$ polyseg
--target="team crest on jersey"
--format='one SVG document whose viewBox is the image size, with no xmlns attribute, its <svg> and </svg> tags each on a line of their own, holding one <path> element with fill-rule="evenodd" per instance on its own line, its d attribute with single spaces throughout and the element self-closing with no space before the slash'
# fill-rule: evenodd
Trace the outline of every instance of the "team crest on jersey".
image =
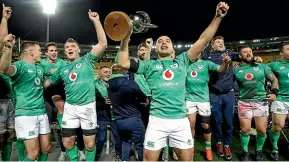
<svg viewBox="0 0 289 162">
<path fill-rule="evenodd" d="M 35 79 L 35 83 L 36 85 L 40 85 L 40 80 L 37 76 Z"/>
<path fill-rule="evenodd" d="M 171 68 L 175 69 L 178 68 L 178 64 L 176 63 L 172 65 L 171 64 Z"/>
<path fill-rule="evenodd" d="M 174 77 L 174 72 L 172 70 L 168 69 L 164 71 L 162 77 L 166 80 L 172 80 Z"/>
<path fill-rule="evenodd" d="M 75 81 L 77 78 L 77 73 L 71 73 L 69 77 L 69 78 L 71 81 Z"/>
<path fill-rule="evenodd" d="M 245 79 L 248 80 L 252 80 L 254 77 L 255 76 L 251 73 L 247 73 L 245 76 Z"/>
<path fill-rule="evenodd" d="M 201 69 L 203 68 L 203 65 L 198 65 L 198 68 Z"/>
<path fill-rule="evenodd" d="M 38 74 L 41 74 L 41 70 L 37 69 Z"/>
<path fill-rule="evenodd" d="M 244 71 L 242 70 L 237 71 L 240 73 L 241 73 Z"/>
<path fill-rule="evenodd" d="M 198 73 L 197 71 L 192 71 L 191 74 L 192 77 L 197 77 Z"/>
<path fill-rule="evenodd" d="M 258 71 L 259 69 L 259 67 L 253 67 L 253 70 Z"/>
<path fill-rule="evenodd" d="M 284 70 L 285 68 L 285 66 L 281 66 L 280 69 L 280 70 Z"/>
<path fill-rule="evenodd" d="M 77 63 L 79 64 L 76 64 L 76 68 L 80 68 L 81 67 L 81 63 Z"/>
</svg>

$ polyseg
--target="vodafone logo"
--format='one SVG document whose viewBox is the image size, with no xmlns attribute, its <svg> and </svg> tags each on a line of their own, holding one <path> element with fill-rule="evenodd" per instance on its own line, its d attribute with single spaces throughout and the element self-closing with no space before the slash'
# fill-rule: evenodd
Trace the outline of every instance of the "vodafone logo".
<svg viewBox="0 0 289 162">
<path fill-rule="evenodd" d="M 192 71 L 191 74 L 192 77 L 197 77 L 198 74 L 197 71 Z"/>
<path fill-rule="evenodd" d="M 40 85 L 40 80 L 37 76 L 35 79 L 35 83 L 36 85 Z"/>
<path fill-rule="evenodd" d="M 77 78 L 77 73 L 71 73 L 69 77 L 69 78 L 71 81 L 75 81 Z"/>
<path fill-rule="evenodd" d="M 164 76 L 162 77 L 166 80 L 172 80 L 174 78 L 174 74 L 173 71 L 172 71 L 168 69 L 164 71 L 162 76 Z"/>
<path fill-rule="evenodd" d="M 251 73 L 249 73 L 245 75 L 245 79 L 248 80 L 252 80 L 254 77 L 255 76 Z"/>
</svg>

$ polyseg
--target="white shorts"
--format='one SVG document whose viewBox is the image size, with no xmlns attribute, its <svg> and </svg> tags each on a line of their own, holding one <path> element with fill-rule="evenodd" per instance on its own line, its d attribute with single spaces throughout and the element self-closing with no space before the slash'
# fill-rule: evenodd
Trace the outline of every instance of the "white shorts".
<svg viewBox="0 0 289 162">
<path fill-rule="evenodd" d="M 196 112 L 198 112 L 199 115 L 204 116 L 210 116 L 211 114 L 211 109 L 210 102 L 198 102 L 186 101 L 186 108 L 187 114 L 192 114 Z"/>
<path fill-rule="evenodd" d="M 44 115 L 34 116 L 19 116 L 15 117 L 15 128 L 17 139 L 27 140 L 30 139 L 38 137 L 39 135 L 43 135 L 47 134 L 51 132 L 48 118 L 47 114 L 42 114 Z"/>
<path fill-rule="evenodd" d="M 274 101 L 271 105 L 271 112 L 275 114 L 287 115 L 289 110 L 289 102 Z"/>
<path fill-rule="evenodd" d="M 178 119 L 164 119 L 152 116 L 149 116 L 149 121 L 145 135 L 144 148 L 148 150 L 159 150 L 166 146 L 167 146 L 167 138 L 169 138 L 169 146 L 175 148 L 182 149 L 186 149 L 193 148 L 194 146 L 194 141 L 193 141 L 191 132 L 190 125 L 188 118 Z"/>
<path fill-rule="evenodd" d="M 80 106 L 76 105 L 72 105 L 66 102 L 65 101 L 63 117 L 62 122 L 62 127 L 65 128 L 78 128 L 80 127 L 84 130 L 89 130 L 96 129 L 97 125 L 97 121 L 96 106 L 95 102 L 89 103 L 90 104 Z"/>
<path fill-rule="evenodd" d="M 247 102 L 239 101 L 238 104 L 238 114 L 239 118 L 250 119 L 254 117 L 264 117 L 269 115 L 269 111 L 268 102 L 256 102 L 258 103 L 252 102 Z"/>
</svg>

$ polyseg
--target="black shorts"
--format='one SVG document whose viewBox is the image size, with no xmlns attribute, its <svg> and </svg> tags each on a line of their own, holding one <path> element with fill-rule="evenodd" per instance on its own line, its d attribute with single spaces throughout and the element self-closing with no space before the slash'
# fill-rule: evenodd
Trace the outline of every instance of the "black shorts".
<svg viewBox="0 0 289 162">
<path fill-rule="evenodd" d="M 56 95 L 62 96 L 61 97 L 64 101 L 66 98 L 64 87 L 64 85 L 62 84 L 52 84 L 52 85 L 48 87 L 48 88 L 44 90 L 44 96 L 45 102 L 46 100 L 49 104 L 54 105 L 53 100 L 52 102 L 52 97 Z"/>
</svg>

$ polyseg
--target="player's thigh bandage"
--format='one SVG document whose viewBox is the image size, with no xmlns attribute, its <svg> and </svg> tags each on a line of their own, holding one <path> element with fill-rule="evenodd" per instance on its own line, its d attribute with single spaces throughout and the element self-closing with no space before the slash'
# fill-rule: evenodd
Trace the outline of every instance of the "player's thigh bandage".
<svg viewBox="0 0 289 162">
<path fill-rule="evenodd" d="M 91 136 L 96 135 L 97 131 L 97 129 L 86 130 L 82 129 L 82 134 L 85 136 Z"/>
<path fill-rule="evenodd" d="M 271 112 L 275 114 L 286 115 L 288 114 L 289 108 L 289 102 L 275 101 L 271 104 Z"/>
</svg>

